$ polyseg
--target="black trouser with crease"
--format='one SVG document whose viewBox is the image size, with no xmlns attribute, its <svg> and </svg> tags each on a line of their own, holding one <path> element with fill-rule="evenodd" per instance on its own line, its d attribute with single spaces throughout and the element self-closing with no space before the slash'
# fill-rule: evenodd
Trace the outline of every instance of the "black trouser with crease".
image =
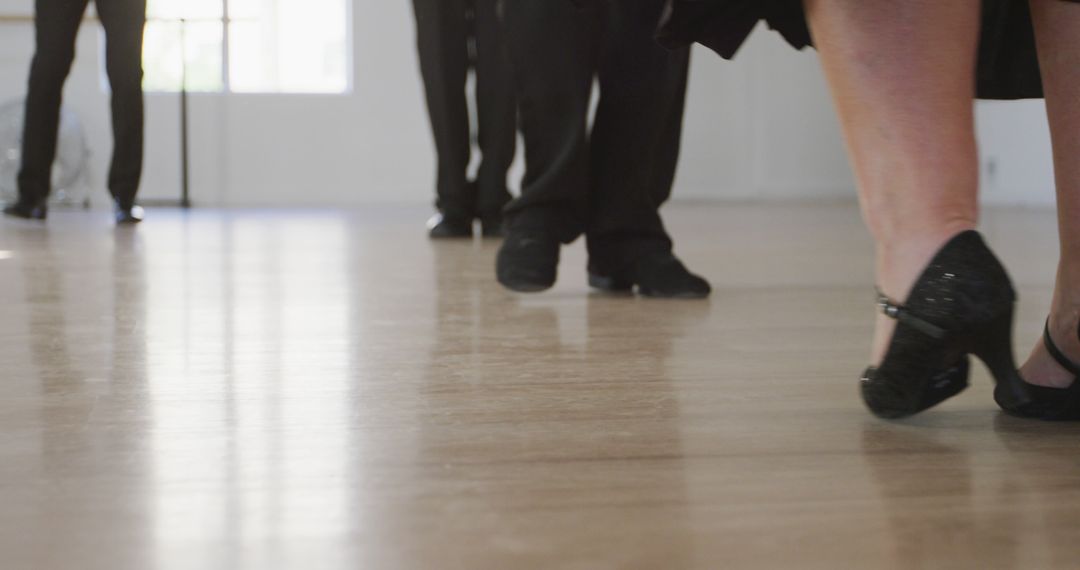
<svg viewBox="0 0 1080 570">
<path fill-rule="evenodd" d="M 36 51 L 32 62 L 27 96 L 21 170 L 18 179 L 21 202 L 35 203 L 46 198 L 51 190 L 51 170 L 56 154 L 62 91 L 75 56 L 76 37 L 89 0 L 35 0 Z M 142 47 L 145 22 L 146 0 L 95 0 L 96 10 L 106 33 L 106 69 L 112 91 L 112 120 L 114 147 L 108 182 L 109 189 L 119 207 L 130 208 L 134 203 L 142 172 L 144 115 L 142 85 Z"/>
<path fill-rule="evenodd" d="M 506 207 L 509 229 L 545 232 L 567 243 L 586 233 L 592 268 L 603 273 L 620 269 L 646 253 L 671 251 L 672 244 L 659 215 L 659 207 L 669 198 L 678 159 L 689 61 L 689 50 L 668 51 L 656 44 L 653 38 L 665 0 L 624 0 L 608 2 L 588 2 L 580 9 L 570 0 L 505 0 L 504 22 L 518 86 L 521 127 L 525 141 L 526 171 L 521 197 Z M 587 125 L 591 93 L 595 79 L 599 81 L 600 97 L 591 133 Z"/>
<path fill-rule="evenodd" d="M 437 196 L 436 207 L 448 217 L 468 220 L 498 216 L 510 197 L 507 187 L 507 173 L 515 154 L 517 119 L 512 73 L 496 15 L 498 0 L 413 0 L 417 29 L 418 54 L 438 159 Z M 475 187 L 468 182 L 467 174 L 471 149 L 470 125 L 465 88 L 469 68 L 475 69 L 477 105 L 478 143 L 482 156 Z"/>
</svg>

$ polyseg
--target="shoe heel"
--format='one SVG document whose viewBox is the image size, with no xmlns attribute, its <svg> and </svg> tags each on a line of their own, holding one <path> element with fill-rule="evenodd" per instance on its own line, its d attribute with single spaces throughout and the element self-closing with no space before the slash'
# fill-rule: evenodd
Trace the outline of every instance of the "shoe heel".
<svg viewBox="0 0 1080 570">
<path fill-rule="evenodd" d="M 982 360 L 989 370 L 995 382 L 995 399 L 1016 405 L 1022 405 L 1030 401 L 1025 385 L 1018 373 L 1013 353 L 1012 336 L 1014 308 L 1011 304 L 1004 313 L 981 328 L 979 333 L 974 337 L 970 352 Z"/>
<path fill-rule="evenodd" d="M 588 273 L 588 283 L 590 287 L 603 291 L 624 293 L 633 291 L 633 282 L 628 280 L 623 280 L 613 277 L 602 276 L 591 272 Z"/>
<path fill-rule="evenodd" d="M 1012 330 L 1013 310 L 1010 306 L 1004 313 L 987 324 L 980 327 L 978 332 L 973 337 L 969 350 L 973 354 L 981 359 L 989 369 L 995 381 L 999 383 L 1008 379 L 1014 373 L 1016 368 L 1012 348 Z"/>
</svg>

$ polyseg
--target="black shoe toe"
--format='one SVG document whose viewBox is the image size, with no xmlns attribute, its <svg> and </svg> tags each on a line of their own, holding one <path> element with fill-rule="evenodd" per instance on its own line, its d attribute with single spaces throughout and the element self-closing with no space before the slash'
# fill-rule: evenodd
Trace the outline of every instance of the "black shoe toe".
<svg viewBox="0 0 1080 570">
<path fill-rule="evenodd" d="M 589 282 L 591 287 L 610 292 L 629 292 L 636 284 L 638 293 L 646 297 L 684 299 L 698 299 L 708 297 L 711 293 L 711 286 L 705 279 L 690 272 L 680 260 L 670 253 L 658 253 L 643 256 L 625 270 L 607 274 L 594 270 L 590 265 Z"/>
<path fill-rule="evenodd" d="M 625 277 L 617 277 L 605 275 L 590 269 L 588 272 L 588 283 L 590 287 L 605 292 L 623 294 L 632 294 L 635 283 L 630 279 Z"/>
<path fill-rule="evenodd" d="M 3 209 L 3 215 L 10 217 L 32 220 L 39 220 L 44 221 L 47 217 L 47 205 L 43 202 L 33 203 L 20 201 L 8 206 Z"/>
<path fill-rule="evenodd" d="M 142 222 L 144 218 L 144 211 L 142 207 L 136 205 L 131 207 L 125 207 L 117 206 L 115 210 L 115 221 L 117 225 L 134 225 Z"/>
<path fill-rule="evenodd" d="M 520 292 L 540 292 L 553 286 L 556 280 L 560 249 L 560 245 L 557 240 L 544 236 L 525 234 L 518 234 L 511 232 L 506 237 L 498 253 L 496 261 L 496 275 L 499 282 L 508 289 Z"/>
<path fill-rule="evenodd" d="M 429 237 L 433 239 L 444 239 L 471 238 L 473 235 L 472 221 L 445 216 L 442 214 L 437 214 L 428 221 Z"/>
<path fill-rule="evenodd" d="M 503 218 L 500 216 L 496 217 L 482 217 L 481 220 L 482 237 L 487 238 L 500 238 L 504 236 Z"/>
</svg>

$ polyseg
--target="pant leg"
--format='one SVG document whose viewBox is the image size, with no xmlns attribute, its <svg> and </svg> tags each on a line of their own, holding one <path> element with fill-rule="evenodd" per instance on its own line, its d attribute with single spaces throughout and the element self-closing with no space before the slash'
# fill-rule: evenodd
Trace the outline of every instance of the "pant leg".
<svg viewBox="0 0 1080 570">
<path fill-rule="evenodd" d="M 504 30 L 514 71 L 517 89 L 521 131 L 525 142 L 526 172 L 520 197 L 506 207 L 507 226 L 512 230 L 523 229 L 548 232 L 566 243 L 575 239 L 584 229 L 588 195 L 588 153 L 587 122 L 592 85 L 596 67 L 596 51 L 606 3 L 590 3 L 587 8 L 579 9 L 569 0 L 504 0 Z"/>
<path fill-rule="evenodd" d="M 21 164 L 18 180 L 20 199 L 26 203 L 46 199 L 51 189 L 51 173 L 56 154 L 62 91 L 75 56 L 75 44 L 78 30 L 89 0 L 35 0 L 35 13 L 36 51 L 31 65 L 26 102 Z"/>
<path fill-rule="evenodd" d="M 142 52 L 146 15 L 146 0 L 95 0 L 99 17 L 105 30 L 106 42 L 106 69 L 112 93 L 111 106 L 114 147 L 108 183 L 110 191 L 119 208 L 129 208 L 134 205 L 141 178 L 144 153 L 144 116 Z"/>
<path fill-rule="evenodd" d="M 497 16 L 500 0 L 475 0 L 476 79 L 478 124 L 478 140 L 482 157 L 477 176 L 477 214 L 482 217 L 497 216 L 511 199 L 507 186 L 507 174 L 515 155 L 517 124 L 517 111 L 512 67 Z"/>
<path fill-rule="evenodd" d="M 591 158 L 592 180 L 588 237 L 590 256 L 594 263 L 609 266 L 601 269 L 616 270 L 644 253 L 672 250 L 672 242 L 665 230 L 658 209 L 669 198 L 678 160 L 689 63 L 689 50 L 668 51 L 655 43 L 653 36 L 665 0 L 638 0 L 613 3 L 610 36 L 600 64 L 601 93 L 592 138 Z"/>
<path fill-rule="evenodd" d="M 448 217 L 471 220 L 474 216 L 474 196 L 467 178 L 471 147 L 470 128 L 465 88 L 469 65 L 468 42 L 467 4 L 465 0 L 412 0 L 417 27 L 417 47 L 429 114 L 437 155 L 437 196 L 436 207 Z"/>
</svg>

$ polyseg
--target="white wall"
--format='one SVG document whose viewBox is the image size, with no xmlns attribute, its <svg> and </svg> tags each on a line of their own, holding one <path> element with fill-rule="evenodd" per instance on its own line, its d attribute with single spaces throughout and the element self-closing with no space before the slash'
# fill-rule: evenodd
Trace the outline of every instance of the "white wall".
<svg viewBox="0 0 1080 570">
<path fill-rule="evenodd" d="M 414 50 L 411 3 L 406 0 L 354 0 L 354 92 L 347 96 L 196 95 L 192 101 L 193 198 L 202 205 L 354 205 L 381 202 L 427 203 L 432 199 L 433 156 Z M 682 160 L 675 198 L 734 199 L 815 199 L 853 196 L 853 184 L 825 87 L 813 51 L 793 52 L 775 35 L 760 29 L 735 62 L 726 62 L 701 49 L 695 51 Z M 1052 204 L 1049 146 L 1041 102 L 979 103 L 980 143 L 984 153 L 984 199 L 991 203 Z M 110 145 L 107 99 L 99 81 L 99 34 L 95 26 L 85 26 L 79 41 L 79 57 L 66 91 L 66 101 L 81 115 L 90 135 L 96 186 L 103 187 Z M 153 93 L 148 96 L 147 162 L 142 197 L 173 198 L 179 193 L 177 97 Z M 32 45 L 32 28 L 5 24 L 0 30 L 0 101 L 22 95 Z M 32 14 L 32 0 L 0 0 L 0 14 Z"/>
<path fill-rule="evenodd" d="M 854 184 L 844 153 L 839 130 L 814 51 L 794 52 L 778 35 L 760 28 L 733 62 L 727 62 L 700 48 L 695 53 L 685 140 L 685 150 L 679 178 L 679 196 L 785 199 L 852 196 Z M 983 202 L 991 204 L 1052 205 L 1054 187 L 1049 137 L 1044 104 L 1040 101 L 981 101 L 976 107 L 983 175 Z"/>
</svg>

